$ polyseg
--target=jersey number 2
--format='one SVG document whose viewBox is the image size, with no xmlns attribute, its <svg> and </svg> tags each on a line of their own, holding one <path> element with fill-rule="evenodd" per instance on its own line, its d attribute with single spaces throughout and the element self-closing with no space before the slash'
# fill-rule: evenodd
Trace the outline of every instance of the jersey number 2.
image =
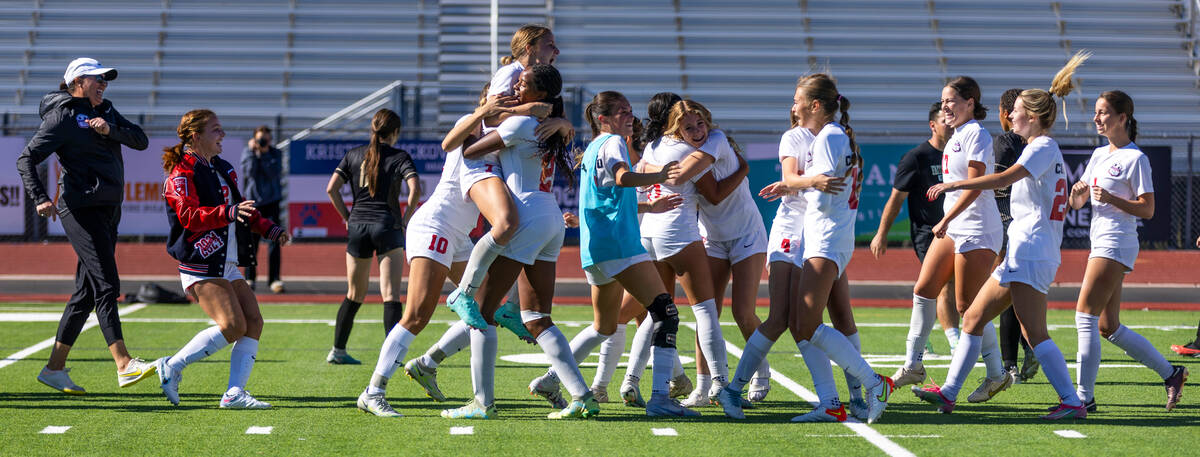
<svg viewBox="0 0 1200 457">
<path fill-rule="evenodd" d="M 1059 179 L 1056 184 L 1055 191 L 1055 197 L 1052 203 L 1052 209 L 1050 217 L 1050 220 L 1055 221 L 1063 221 L 1065 218 L 1066 207 L 1069 199 L 1068 194 L 1068 187 L 1066 179 Z"/>
</svg>

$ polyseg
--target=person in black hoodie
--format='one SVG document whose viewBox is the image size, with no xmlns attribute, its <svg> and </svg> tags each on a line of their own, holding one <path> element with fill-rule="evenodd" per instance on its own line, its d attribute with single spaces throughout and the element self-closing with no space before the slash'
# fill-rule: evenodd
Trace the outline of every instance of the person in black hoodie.
<svg viewBox="0 0 1200 457">
<path fill-rule="evenodd" d="M 256 297 L 238 269 L 256 263 L 250 232 L 286 244 L 290 237 L 282 228 L 260 214 L 251 200 L 244 200 L 237 186 L 236 172 L 230 163 L 218 157 L 225 134 L 216 115 L 211 110 L 199 109 L 185 113 L 177 129 L 180 144 L 164 149 L 163 166 L 168 176 L 163 187 L 170 230 L 167 239 L 167 252 L 180 263 L 178 268 L 183 288 L 216 324 L 198 333 L 173 356 L 160 358 L 154 362 L 163 392 L 172 404 L 178 405 L 181 373 L 186 366 L 215 353 L 226 345 L 233 344 L 227 389 L 220 403 L 221 408 L 262 409 L 271 405 L 257 400 L 244 390 L 257 354 L 263 321 Z"/>
<path fill-rule="evenodd" d="M 119 283 L 115 252 L 124 188 L 122 145 L 145 151 L 149 142 L 141 128 L 122 117 L 103 95 L 108 83 L 117 78 L 117 70 L 101 66 L 94 58 L 79 58 L 69 63 L 59 90 L 47 94 L 41 102 L 40 113 L 43 122 L 15 163 L 26 191 L 35 204 L 39 216 L 48 217 L 57 213 L 68 238 L 78 257 L 75 280 L 76 290 L 66 305 L 49 360 L 37 377 L 38 381 L 64 393 L 82 396 L 86 391 L 71 380 L 65 367 L 67 357 L 91 312 L 95 310 L 101 330 L 117 367 L 119 386 L 126 387 L 154 373 L 154 366 L 140 359 L 131 357 L 125 347 L 117 306 Z M 63 170 L 56 199 L 51 199 L 36 169 L 39 164 L 56 152 Z"/>
</svg>

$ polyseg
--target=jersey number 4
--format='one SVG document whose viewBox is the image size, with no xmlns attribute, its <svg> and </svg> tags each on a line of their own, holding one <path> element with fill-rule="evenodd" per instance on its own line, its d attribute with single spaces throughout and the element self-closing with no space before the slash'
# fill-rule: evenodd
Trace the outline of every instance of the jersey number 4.
<svg viewBox="0 0 1200 457">
<path fill-rule="evenodd" d="M 433 234 L 431 240 L 431 245 L 427 248 L 431 251 L 434 251 L 441 254 L 446 254 L 448 246 L 448 241 L 446 238 L 438 236 L 437 234 Z"/>
<path fill-rule="evenodd" d="M 1063 221 L 1065 218 L 1066 207 L 1069 200 L 1068 190 L 1069 192 L 1068 184 L 1066 179 L 1059 179 L 1056 184 L 1055 191 L 1055 197 L 1052 203 L 1052 207 L 1051 211 L 1050 220 L 1055 221 Z"/>
</svg>

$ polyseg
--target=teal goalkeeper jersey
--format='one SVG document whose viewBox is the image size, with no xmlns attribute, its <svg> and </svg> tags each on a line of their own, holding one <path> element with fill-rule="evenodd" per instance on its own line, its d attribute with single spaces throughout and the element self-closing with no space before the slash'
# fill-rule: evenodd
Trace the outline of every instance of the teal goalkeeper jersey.
<svg viewBox="0 0 1200 457">
<path fill-rule="evenodd" d="M 580 214 L 581 266 L 586 267 L 605 261 L 626 258 L 645 253 L 640 241 L 640 234 L 637 217 L 637 200 L 635 188 L 617 186 L 613 172 L 616 163 L 624 162 L 628 168 L 629 159 L 625 144 L 620 136 L 612 134 L 602 134 L 589 144 L 579 164 L 582 170 L 580 196 Z"/>
</svg>

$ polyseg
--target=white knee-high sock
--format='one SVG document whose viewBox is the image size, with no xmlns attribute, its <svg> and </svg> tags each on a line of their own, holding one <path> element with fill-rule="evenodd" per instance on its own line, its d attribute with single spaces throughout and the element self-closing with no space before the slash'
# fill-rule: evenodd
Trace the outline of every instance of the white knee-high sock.
<svg viewBox="0 0 1200 457">
<path fill-rule="evenodd" d="M 823 324 L 820 324 L 809 341 L 825 353 L 827 357 L 835 362 L 849 374 L 861 381 L 863 386 L 873 388 L 883 381 L 874 371 L 846 337 L 840 332 Z"/>
<path fill-rule="evenodd" d="M 936 321 L 937 299 L 932 299 L 913 294 L 913 308 L 910 320 L 910 326 L 906 341 L 906 351 L 905 368 L 912 369 L 922 365 L 924 352 L 932 327 Z"/>
<path fill-rule="evenodd" d="M 862 383 L 847 371 L 843 369 L 849 393 L 850 400 L 862 399 Z M 846 336 L 856 351 L 861 354 L 861 344 L 859 334 L 860 333 L 856 332 Z"/>
<path fill-rule="evenodd" d="M 386 383 L 394 374 L 397 369 L 404 364 L 404 358 L 411 343 L 416 336 L 401 325 L 395 325 L 388 334 L 380 349 L 380 354 L 375 367 L 371 383 L 368 388 L 368 393 L 373 394 L 386 392 Z"/>
<path fill-rule="evenodd" d="M 1174 370 L 1171 364 L 1155 349 L 1151 343 L 1138 333 L 1122 325 L 1107 339 L 1122 349 L 1131 357 L 1154 371 L 1164 380 L 1171 376 Z"/>
<path fill-rule="evenodd" d="M 985 364 L 987 376 L 990 379 L 994 380 L 1006 375 L 1006 371 L 1003 364 L 1001 351 L 999 345 L 997 332 L 993 323 L 989 321 L 984 328 L 981 341 L 981 356 Z"/>
<path fill-rule="evenodd" d="M 813 380 L 814 389 L 819 397 L 822 406 L 835 409 L 840 403 L 832 371 L 830 360 L 825 352 L 808 340 L 795 343 L 800 352 Z"/>
<path fill-rule="evenodd" d="M 593 349 L 609 339 L 610 335 L 604 335 L 595 330 L 593 326 L 587 326 L 570 341 L 569 347 L 574 359 L 576 367 L 587 359 Z M 556 380 L 558 380 L 558 376 L 554 369 L 552 368 L 546 373 Z"/>
<path fill-rule="evenodd" d="M 227 387 L 227 390 L 236 387 L 244 390 L 256 359 L 259 346 L 259 340 L 244 336 L 235 342 L 231 351 L 230 370 Z"/>
<path fill-rule="evenodd" d="M 226 340 L 219 327 L 214 326 L 203 330 L 198 333 L 184 346 L 166 362 L 172 370 L 178 371 L 193 363 L 214 353 L 230 343 Z"/>
<path fill-rule="evenodd" d="M 469 293 L 479 288 L 486 273 L 492 263 L 506 246 L 496 242 L 489 230 L 474 246 L 465 268 L 459 288 Z"/>
<path fill-rule="evenodd" d="M 959 328 L 955 327 L 956 328 L 950 328 L 944 329 L 944 333 L 946 337 L 952 352 L 957 349 L 957 344 L 961 341 L 960 335 L 961 333 Z"/>
<path fill-rule="evenodd" d="M 630 353 L 630 360 L 626 372 L 625 379 L 630 380 L 635 383 L 640 379 L 651 356 L 651 351 L 653 332 L 653 319 L 648 315 L 638 326 L 631 344 Z M 675 363 L 672 359 L 671 364 Z"/>
<path fill-rule="evenodd" d="M 1044 373 L 1059 397 L 1062 403 L 1072 406 L 1078 406 L 1082 404 L 1073 387 L 1064 357 L 1059 349 L 1050 338 L 1034 347 L 1034 352 L 1042 367 Z"/>
<path fill-rule="evenodd" d="M 626 325 L 622 324 L 617 326 L 616 332 L 600 345 L 600 362 L 593 380 L 592 388 L 603 389 L 607 387 L 619 363 L 625 347 L 626 337 Z"/>
<path fill-rule="evenodd" d="M 672 378 L 673 367 L 678 364 L 678 356 L 676 348 L 670 348 L 655 346 L 651 348 L 654 354 L 654 362 L 652 366 L 652 397 L 665 396 L 669 395 L 669 383 Z"/>
<path fill-rule="evenodd" d="M 942 395 L 951 400 L 956 400 L 957 396 L 979 356 L 982 346 L 982 337 L 962 332 L 955 348 L 946 381 L 941 388 Z"/>
<path fill-rule="evenodd" d="M 489 325 L 486 330 L 475 330 L 469 331 L 471 342 L 471 372 L 475 399 L 479 401 L 486 408 L 494 403 L 494 380 L 496 360 L 498 350 L 497 327 Z"/>
<path fill-rule="evenodd" d="M 459 352 L 471 344 L 470 327 L 464 322 L 460 320 L 451 325 L 448 329 L 442 336 L 437 343 L 430 347 L 420 360 L 421 364 L 431 368 L 435 368 L 445 359 Z"/>
<path fill-rule="evenodd" d="M 1083 403 L 1093 399 L 1098 370 L 1101 359 L 1101 347 L 1098 323 L 1099 317 L 1083 312 L 1075 312 L 1075 318 L 1078 339 L 1077 366 L 1077 395 Z"/>
<path fill-rule="evenodd" d="M 555 325 L 551 326 L 539 334 L 536 339 L 539 345 L 550 360 L 552 370 L 556 373 L 573 398 L 577 399 L 589 392 L 580 372 L 570 345 L 565 336 Z"/>
<path fill-rule="evenodd" d="M 697 322 L 697 332 L 703 352 L 708 363 L 710 373 L 714 381 L 723 386 L 728 383 L 728 369 L 725 348 L 725 342 L 721 331 L 719 318 L 714 300 L 710 299 L 692 306 Z"/>
<path fill-rule="evenodd" d="M 766 357 L 774 343 L 757 329 L 747 341 L 741 358 L 736 368 L 734 375 L 730 380 L 728 387 L 734 391 L 741 392 L 745 385 L 750 382 L 760 368 L 759 367 L 767 366 Z"/>
</svg>

